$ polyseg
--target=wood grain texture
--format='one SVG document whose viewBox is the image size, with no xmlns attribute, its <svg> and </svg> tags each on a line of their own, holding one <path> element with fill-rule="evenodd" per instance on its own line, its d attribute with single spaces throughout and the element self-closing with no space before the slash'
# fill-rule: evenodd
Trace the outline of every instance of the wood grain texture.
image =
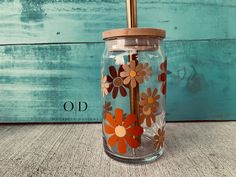
<svg viewBox="0 0 236 177">
<path fill-rule="evenodd" d="M 118 176 L 131 177 L 139 177 L 143 176 L 154 177 L 181 177 L 185 176 L 192 177 L 232 177 L 236 176 L 236 138 L 235 134 L 236 128 L 236 122 L 219 122 L 217 123 L 168 123 L 166 129 L 165 154 L 157 161 L 149 164 L 141 165 L 124 164 L 115 161 L 106 156 L 103 151 L 101 133 L 101 124 L 81 124 L 47 125 L 30 125 L 0 126 L 0 176 L 6 177 L 19 176 L 69 176 L 92 177 L 90 176 L 107 177 L 114 177 Z"/>
<path fill-rule="evenodd" d="M 44 43 L 67 42 L 97 42 L 102 41 L 101 33 L 105 30 L 109 29 L 126 27 L 125 6 L 125 1 L 121 0 L 94 0 L 90 1 L 84 0 L 36 0 L 0 0 L 0 44 L 19 43 Z M 138 3 L 138 19 L 140 27 L 157 27 L 167 30 L 167 40 L 174 40 L 210 39 L 236 39 L 236 25 L 235 21 L 236 13 L 236 4 L 234 0 L 229 0 L 225 1 L 219 0 L 209 0 L 205 1 L 201 0 L 180 0 L 176 1 L 170 0 L 161 0 L 157 1 L 149 0 L 140 0 Z"/>
<path fill-rule="evenodd" d="M 104 47 L 104 43 L 98 43 L 86 44 L 81 43 L 77 44 L 32 45 L 9 45 L 0 47 L 0 122 L 72 122 L 96 122 L 101 121 L 100 86 L 100 57 Z M 205 41 L 173 41 L 165 42 L 163 46 L 167 54 L 168 58 L 167 113 L 167 118 L 169 121 L 192 120 L 236 120 L 236 110 L 234 109 L 236 105 L 236 77 L 235 73 L 236 67 L 236 40 L 207 40 Z M 85 101 L 89 104 L 86 112 L 68 112 L 64 111 L 63 106 L 66 101 Z"/>
</svg>

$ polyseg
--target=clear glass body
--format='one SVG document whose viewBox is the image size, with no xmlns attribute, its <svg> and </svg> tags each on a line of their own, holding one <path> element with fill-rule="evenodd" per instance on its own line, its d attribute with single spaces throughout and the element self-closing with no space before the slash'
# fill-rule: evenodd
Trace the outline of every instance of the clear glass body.
<svg viewBox="0 0 236 177">
<path fill-rule="evenodd" d="M 165 133 L 166 93 L 166 84 L 167 62 L 166 58 L 160 46 L 161 39 L 157 38 L 147 37 L 123 37 L 105 41 L 106 45 L 102 61 L 101 80 L 101 84 L 103 111 L 102 115 L 103 119 L 103 141 L 105 152 L 114 159 L 125 162 L 139 163 L 153 161 L 162 155 L 163 151 Z"/>
</svg>

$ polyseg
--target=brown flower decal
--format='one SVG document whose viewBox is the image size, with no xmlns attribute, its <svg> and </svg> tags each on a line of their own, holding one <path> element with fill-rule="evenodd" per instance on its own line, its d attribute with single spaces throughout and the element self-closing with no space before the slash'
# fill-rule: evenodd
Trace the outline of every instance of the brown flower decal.
<svg viewBox="0 0 236 177">
<path fill-rule="evenodd" d="M 104 123 L 104 129 L 107 134 L 111 135 L 108 140 L 108 143 L 110 147 L 114 147 L 117 142 L 118 144 L 118 152 L 121 154 L 125 154 L 127 150 L 126 146 L 126 142 L 130 147 L 135 148 L 137 148 L 140 144 L 140 142 L 135 139 L 134 136 L 140 136 L 143 132 L 143 128 L 139 126 L 134 126 L 137 120 L 136 115 L 134 114 L 129 114 L 123 121 L 123 110 L 118 108 L 116 109 L 115 110 L 115 118 L 109 113 L 110 112 L 106 113 L 106 119 L 109 124 Z"/>
<path fill-rule="evenodd" d="M 157 113 L 158 107 L 140 106 L 140 117 L 139 122 L 141 125 L 144 121 L 145 119 L 146 121 L 146 125 L 149 127 L 151 127 L 151 123 L 154 122 L 155 122 L 156 118 L 155 120 L 155 114 Z"/>
<path fill-rule="evenodd" d="M 156 148 L 158 150 L 163 147 L 164 143 L 164 139 L 165 133 L 164 127 L 160 128 L 159 128 L 157 132 L 157 135 L 154 136 L 155 144 L 154 145 Z"/>
<path fill-rule="evenodd" d="M 145 71 L 143 71 L 143 64 L 136 64 L 136 63 L 133 59 L 128 66 L 128 64 L 124 64 L 123 66 L 124 72 L 123 70 L 120 74 L 120 76 L 124 78 L 124 84 L 127 85 L 130 83 L 130 86 L 133 88 L 135 88 L 138 82 L 138 84 L 140 84 L 144 82 Z"/>
<path fill-rule="evenodd" d="M 116 70 L 114 66 L 110 66 L 109 69 L 110 75 L 107 76 L 107 80 L 109 83 L 108 92 L 112 92 L 112 97 L 115 98 L 116 98 L 116 97 L 118 93 L 119 90 L 121 95 L 121 96 L 125 97 L 127 94 L 126 90 L 123 84 L 123 80 L 120 76 L 120 74 L 123 70 L 122 66 L 120 66 L 118 72 Z"/>
<path fill-rule="evenodd" d="M 165 60 L 160 66 L 161 72 L 162 73 L 158 75 L 158 80 L 162 82 L 161 91 L 164 96 L 166 93 L 166 87 L 167 73 L 167 60 Z"/>
<path fill-rule="evenodd" d="M 157 101 L 160 97 L 161 96 L 156 93 L 158 93 L 158 89 L 156 88 L 154 88 L 153 93 L 151 89 L 152 88 L 147 88 L 147 92 L 146 93 L 144 92 L 141 93 L 141 97 L 140 104 L 142 106 L 149 107 L 153 107 L 157 108 L 159 107 L 159 103 Z"/>
<path fill-rule="evenodd" d="M 152 68 L 148 66 L 150 65 L 148 63 L 144 63 L 143 66 L 143 71 L 145 71 L 145 75 L 144 76 L 145 80 L 149 80 L 150 76 L 151 78 L 152 72 Z"/>
<path fill-rule="evenodd" d="M 152 93 L 152 91 L 151 88 L 148 88 L 146 93 L 144 92 L 141 93 L 141 99 L 139 105 L 140 103 L 140 123 L 143 123 L 146 118 L 146 124 L 149 128 L 151 126 L 151 122 L 155 122 L 155 114 L 157 113 L 159 106 L 159 102 L 156 101 L 160 98 L 160 95 L 157 94 L 158 90 L 155 88 Z"/>
<path fill-rule="evenodd" d="M 111 102 L 109 102 L 105 101 L 105 104 L 103 106 L 103 116 L 104 118 L 106 113 L 111 111 L 112 109 L 112 107 Z"/>
</svg>

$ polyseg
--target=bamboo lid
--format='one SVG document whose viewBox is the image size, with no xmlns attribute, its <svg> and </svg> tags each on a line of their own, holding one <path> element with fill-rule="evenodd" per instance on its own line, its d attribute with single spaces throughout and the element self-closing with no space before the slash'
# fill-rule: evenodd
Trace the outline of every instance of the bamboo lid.
<svg viewBox="0 0 236 177">
<path fill-rule="evenodd" d="M 114 29 L 103 32 L 103 40 L 114 39 L 114 38 L 123 37 L 154 37 L 165 38 L 165 30 L 154 28 L 125 28 L 123 29 Z"/>
</svg>

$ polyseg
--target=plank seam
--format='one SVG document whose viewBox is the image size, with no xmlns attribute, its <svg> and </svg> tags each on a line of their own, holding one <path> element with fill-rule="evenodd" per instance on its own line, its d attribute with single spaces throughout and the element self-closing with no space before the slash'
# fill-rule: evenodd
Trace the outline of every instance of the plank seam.
<svg viewBox="0 0 236 177">
<path fill-rule="evenodd" d="M 96 42 L 57 42 L 41 43 L 18 43 L 4 44 L 0 44 L 0 46 L 18 46 L 25 45 L 23 46 L 32 45 L 59 45 L 63 44 L 63 45 L 80 44 L 104 44 L 104 42 L 96 41 L 98 42 L 94 41 Z M 228 39 L 222 38 L 224 39 L 217 39 L 211 38 L 213 39 L 198 39 L 182 40 L 164 40 L 164 42 L 189 42 L 200 41 L 204 42 L 217 41 L 235 41 L 236 39 L 236 38 Z"/>
</svg>

